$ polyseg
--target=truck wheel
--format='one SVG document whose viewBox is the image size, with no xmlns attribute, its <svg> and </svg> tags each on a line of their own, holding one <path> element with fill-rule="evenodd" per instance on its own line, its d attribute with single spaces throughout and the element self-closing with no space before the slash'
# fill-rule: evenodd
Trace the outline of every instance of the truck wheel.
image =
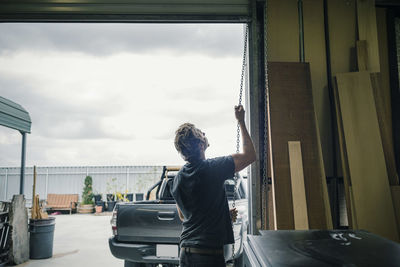
<svg viewBox="0 0 400 267">
<path fill-rule="evenodd" d="M 146 264 L 144 263 L 131 262 L 126 260 L 125 259 L 124 267 L 146 267 Z"/>
</svg>

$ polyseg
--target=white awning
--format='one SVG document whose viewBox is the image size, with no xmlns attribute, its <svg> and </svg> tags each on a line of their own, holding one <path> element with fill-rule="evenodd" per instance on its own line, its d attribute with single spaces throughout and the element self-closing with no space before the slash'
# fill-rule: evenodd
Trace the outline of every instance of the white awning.
<svg viewBox="0 0 400 267">
<path fill-rule="evenodd" d="M 31 119 L 28 112 L 20 105 L 0 96 L 0 125 L 14 129 L 24 133 L 31 133 Z"/>
</svg>

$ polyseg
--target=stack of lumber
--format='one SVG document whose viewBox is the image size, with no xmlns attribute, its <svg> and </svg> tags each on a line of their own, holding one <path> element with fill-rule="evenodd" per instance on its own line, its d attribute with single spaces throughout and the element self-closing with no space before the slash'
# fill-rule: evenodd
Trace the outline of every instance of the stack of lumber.
<svg viewBox="0 0 400 267">
<path fill-rule="evenodd" d="M 268 62 L 269 76 L 269 106 L 268 110 L 270 138 L 269 147 L 269 174 L 272 178 L 273 184 L 272 197 L 274 204 L 274 229 L 294 229 L 298 230 L 313 229 L 332 229 L 332 222 L 320 141 L 318 133 L 314 108 L 311 84 L 310 68 L 308 63 L 284 62 Z"/>
<path fill-rule="evenodd" d="M 334 88 L 336 115 L 341 157 L 343 172 L 349 225 L 350 229 L 363 229 L 398 242 L 400 229 L 399 207 L 400 193 L 398 176 L 395 167 L 390 114 L 387 114 L 384 92 L 389 88 L 382 88 L 374 0 L 369 0 L 357 1 L 357 9 L 359 40 L 357 44 L 357 50 L 358 72 L 336 74 Z"/>
</svg>

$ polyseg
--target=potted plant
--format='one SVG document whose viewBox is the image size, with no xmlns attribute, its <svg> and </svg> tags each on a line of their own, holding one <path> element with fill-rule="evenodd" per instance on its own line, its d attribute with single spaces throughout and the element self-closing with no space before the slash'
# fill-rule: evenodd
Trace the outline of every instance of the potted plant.
<svg viewBox="0 0 400 267">
<path fill-rule="evenodd" d="M 126 195 L 126 199 L 130 202 L 134 201 L 133 200 L 133 198 L 134 194 L 132 193 L 127 193 Z"/>
<path fill-rule="evenodd" d="M 95 212 L 98 213 L 102 213 L 104 209 L 103 210 L 103 206 L 97 205 L 95 207 Z"/>
<path fill-rule="evenodd" d="M 102 194 L 97 192 L 94 194 L 94 197 L 95 203 L 102 200 Z"/>
<path fill-rule="evenodd" d="M 107 188 L 106 186 L 107 194 L 107 211 L 113 211 L 116 202 L 115 199 L 116 199 L 117 183 L 116 185 L 117 178 L 111 178 L 111 180 L 107 181 Z"/>
<path fill-rule="evenodd" d="M 102 200 L 102 194 L 97 192 L 94 195 L 95 206 L 96 212 L 97 213 L 101 212 L 105 210 L 105 201 Z"/>
<path fill-rule="evenodd" d="M 132 190 L 131 188 L 127 189 L 126 188 L 124 195 L 124 201 L 128 202 L 132 202 L 133 200 L 134 194 L 132 193 L 128 193 L 133 191 Z"/>
<path fill-rule="evenodd" d="M 117 201 L 120 202 L 129 202 L 129 199 L 127 197 L 128 194 L 124 193 L 126 194 L 122 194 L 121 192 L 117 192 L 116 194 L 117 198 Z M 132 195 L 133 197 L 133 194 Z"/>
<path fill-rule="evenodd" d="M 82 196 L 82 201 L 78 210 L 79 213 L 92 213 L 94 208 L 93 205 L 93 195 L 92 182 L 93 184 L 92 177 L 87 175 L 84 181 L 84 186 Z"/>
<path fill-rule="evenodd" d="M 124 196 L 121 192 L 117 192 L 116 194 L 117 198 L 117 202 L 124 202 L 125 201 L 125 197 Z"/>
</svg>

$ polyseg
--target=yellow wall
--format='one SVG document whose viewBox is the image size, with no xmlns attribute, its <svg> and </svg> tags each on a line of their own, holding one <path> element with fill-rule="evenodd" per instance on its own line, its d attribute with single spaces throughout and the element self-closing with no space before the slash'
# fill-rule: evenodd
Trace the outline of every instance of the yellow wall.
<svg viewBox="0 0 400 267">
<path fill-rule="evenodd" d="M 268 57 L 268 61 L 295 62 L 299 62 L 299 44 L 298 23 L 297 0 L 269 0 L 267 3 L 267 23 Z"/>
</svg>

